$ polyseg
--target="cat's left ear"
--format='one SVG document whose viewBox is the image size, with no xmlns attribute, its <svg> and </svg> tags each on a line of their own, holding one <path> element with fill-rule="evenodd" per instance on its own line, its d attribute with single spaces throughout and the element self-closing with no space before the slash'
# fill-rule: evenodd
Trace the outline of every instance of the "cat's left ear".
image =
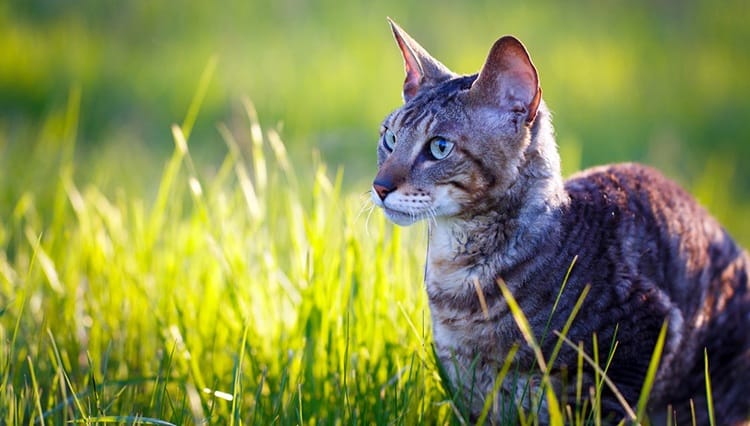
<svg viewBox="0 0 750 426">
<path fill-rule="evenodd" d="M 484 104 L 496 105 L 504 110 L 508 110 L 523 120 L 528 125 L 535 119 L 541 98 L 541 91 L 537 72 L 526 49 L 520 41 L 512 36 L 504 36 L 495 42 L 489 53 L 488 57 L 476 80 L 470 90 L 471 96 Z"/>
<path fill-rule="evenodd" d="M 392 20 L 387 18 L 393 32 L 395 38 L 403 57 L 406 76 L 403 87 L 403 96 L 404 102 L 407 102 L 418 94 L 420 90 L 434 86 L 455 76 L 450 70 L 437 60 L 432 57 L 424 48 L 411 37 Z"/>
</svg>

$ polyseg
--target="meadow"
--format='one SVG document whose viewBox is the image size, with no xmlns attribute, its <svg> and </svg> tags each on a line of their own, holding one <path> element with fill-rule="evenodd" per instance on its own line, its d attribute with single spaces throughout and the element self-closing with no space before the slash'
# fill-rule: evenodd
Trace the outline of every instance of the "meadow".
<svg viewBox="0 0 750 426">
<path fill-rule="evenodd" d="M 636 160 L 653 164 L 685 185 L 746 246 L 750 245 L 750 170 L 742 165 L 750 153 L 750 61 L 746 3 L 729 0 L 719 9 L 710 1 L 606 3 L 592 2 L 515 4 L 438 2 L 427 17 L 416 2 L 228 2 L 220 9 L 209 3 L 136 1 L 120 4 L 84 0 L 77 8 L 59 2 L 37 1 L 1 3 L 0 9 L 0 113 L 0 424 L 428 424 L 465 423 L 441 378 L 432 353 L 429 314 L 421 282 L 426 228 L 394 228 L 370 205 L 367 192 L 373 171 L 379 119 L 399 104 L 403 68 L 384 19 L 389 14 L 448 65 L 460 72 L 475 72 L 496 36 L 514 32 L 526 42 L 540 71 L 546 100 L 553 110 L 566 174 L 595 163 Z M 581 418 L 559 413 L 570 422 L 597 421 L 595 413 Z"/>
</svg>

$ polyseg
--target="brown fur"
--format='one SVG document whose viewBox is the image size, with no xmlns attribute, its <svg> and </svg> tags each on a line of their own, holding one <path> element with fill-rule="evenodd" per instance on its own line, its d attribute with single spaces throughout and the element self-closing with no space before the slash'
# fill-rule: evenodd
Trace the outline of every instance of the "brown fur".
<svg viewBox="0 0 750 426">
<path fill-rule="evenodd" d="M 514 344 L 521 344 L 514 360 L 521 375 L 503 383 L 495 407 L 512 395 L 521 395 L 525 382 L 537 389 L 540 378 L 532 370 L 535 356 L 524 340 L 496 283 L 502 279 L 516 298 L 538 339 L 549 321 L 551 330 L 561 330 L 585 285 L 591 289 L 567 337 L 591 354 L 593 334 L 598 338 L 601 359 L 605 359 L 614 340 L 618 346 L 607 373 L 632 408 L 637 402 L 651 354 L 664 320 L 669 324 L 665 347 L 648 405 L 653 422 L 663 422 L 669 406 L 682 424 L 690 417 L 690 400 L 694 401 L 699 425 L 707 422 L 703 353 L 708 353 L 717 424 L 741 424 L 750 418 L 750 299 L 747 253 L 736 245 L 720 225 L 683 190 L 651 168 L 635 164 L 619 164 L 587 170 L 563 182 L 549 113 L 541 97 L 537 73 L 522 43 L 508 36 L 495 43 L 478 75 L 461 77 L 449 71 L 399 28 L 391 24 L 405 62 L 404 105 L 384 120 L 378 152 L 379 170 L 373 184 L 372 199 L 395 222 L 404 226 L 425 218 L 429 224 L 429 244 L 425 277 L 437 354 L 473 418 L 478 416 L 503 362 Z M 568 403 L 575 403 L 576 350 L 564 347 L 552 368 L 552 384 Z M 626 412 L 611 392 L 604 392 L 601 405 L 612 421 L 626 417 Z M 553 304 L 573 259 L 577 258 L 557 310 L 552 314 Z M 581 378 L 585 386 L 594 386 L 593 370 L 584 367 Z M 449 155 L 439 160 L 434 154 L 433 147 L 453 146 Z M 541 344 L 544 354 L 549 357 L 557 338 L 549 337 Z"/>
</svg>

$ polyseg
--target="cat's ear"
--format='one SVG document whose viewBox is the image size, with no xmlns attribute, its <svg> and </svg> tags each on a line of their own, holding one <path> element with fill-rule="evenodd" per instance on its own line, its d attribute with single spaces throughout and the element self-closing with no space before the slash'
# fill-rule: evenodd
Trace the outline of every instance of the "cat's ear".
<svg viewBox="0 0 750 426">
<path fill-rule="evenodd" d="M 508 110 L 528 124 L 532 123 L 536 115 L 541 99 L 541 91 L 537 72 L 526 49 L 520 41 L 512 36 L 504 36 L 495 42 L 489 53 L 488 57 L 470 91 L 472 97 L 485 104 L 496 105 L 503 109 Z"/>
<path fill-rule="evenodd" d="M 420 45 L 393 21 L 389 17 L 388 20 L 403 57 L 406 75 L 403 87 L 403 98 L 406 103 L 418 94 L 420 90 L 431 87 L 441 82 L 448 80 L 454 76 L 450 70 L 434 58 Z"/>
</svg>

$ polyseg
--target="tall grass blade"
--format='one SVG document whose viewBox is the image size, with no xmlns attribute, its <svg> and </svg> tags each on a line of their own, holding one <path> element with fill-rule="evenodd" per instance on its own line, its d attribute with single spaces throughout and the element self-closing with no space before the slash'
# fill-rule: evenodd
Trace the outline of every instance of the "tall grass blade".
<svg viewBox="0 0 750 426">
<path fill-rule="evenodd" d="M 564 290 L 568 282 L 571 273 L 578 259 L 578 255 L 575 255 L 569 266 L 567 270 L 560 289 L 553 304 L 550 314 L 545 325 L 544 331 L 541 340 L 542 345 L 545 340 L 551 324 L 552 318 L 557 309 L 560 300 Z"/>
<path fill-rule="evenodd" d="M 37 237 L 34 232 L 30 227 L 26 227 L 25 232 L 28 241 L 35 253 L 40 266 L 46 277 L 50 288 L 58 294 L 64 294 L 64 289 L 59 277 L 54 262 L 41 245 L 41 234 Z"/>
<path fill-rule="evenodd" d="M 298 402 L 297 407 L 297 415 L 299 422 L 299 424 L 305 424 L 304 416 L 303 411 L 302 388 L 302 384 L 300 383 L 297 388 L 297 393 L 298 397 L 297 402 Z"/>
<path fill-rule="evenodd" d="M 603 387 L 607 384 L 605 380 L 608 371 L 618 346 L 617 336 L 619 328 L 616 324 L 611 340 L 607 358 L 603 369 L 595 369 L 595 387 L 591 400 L 593 403 L 592 411 L 590 415 L 597 426 L 601 424 L 601 398 Z M 599 344 L 597 334 L 592 334 L 592 342 L 593 360 L 596 365 L 600 367 L 601 363 L 599 357 Z M 599 372 L 604 372 L 603 377 Z M 584 352 L 578 352 L 581 354 Z"/>
<path fill-rule="evenodd" d="M 668 327 L 668 323 L 666 320 L 663 324 L 657 339 L 657 341 L 652 354 L 637 405 L 638 409 L 636 423 L 641 423 L 645 417 L 648 402 L 648 398 L 653 385 L 661 357 Z"/>
<path fill-rule="evenodd" d="M 60 352 L 51 330 L 48 328 L 47 333 L 52 345 L 53 353 L 56 366 L 57 372 L 62 378 L 60 385 L 62 389 L 70 389 L 73 402 L 83 420 L 87 420 L 88 417 L 71 381 L 65 369 Z"/>
<path fill-rule="evenodd" d="M 510 349 L 502 367 L 500 371 L 497 375 L 491 393 L 488 395 L 484 405 L 476 424 L 480 425 L 484 424 L 490 411 L 490 410 L 497 399 L 497 395 L 504 380 L 507 375 L 519 346 L 515 345 Z"/>
<path fill-rule="evenodd" d="M 591 287 L 590 285 L 586 285 L 580 295 L 576 302 L 561 331 L 562 335 L 566 336 L 571 327 L 574 320 L 581 308 L 583 303 L 586 298 Z M 551 365 L 553 365 L 561 348 L 564 343 L 559 338 L 549 358 L 548 363 Z"/>
<path fill-rule="evenodd" d="M 182 124 L 182 128 L 186 139 L 189 139 L 191 133 L 200 110 L 200 107 L 204 100 L 214 73 L 218 60 L 217 56 L 213 55 L 209 60 L 201 75 L 197 89 L 192 99 L 185 117 Z"/>
<path fill-rule="evenodd" d="M 576 378 L 576 402 L 580 402 L 583 396 L 583 374 L 579 374 Z M 583 405 L 576 415 L 574 423 L 579 424 L 583 423 L 583 419 L 586 418 L 586 412 L 588 400 L 583 402 Z M 576 371 L 583 371 L 583 356 L 581 355 L 583 352 L 583 342 L 578 342 L 578 363 L 576 367 Z"/>
<path fill-rule="evenodd" d="M 263 216 L 263 208 L 258 197 L 248 171 L 242 159 L 241 151 L 237 142 L 232 134 L 226 126 L 221 126 L 220 131 L 222 137 L 229 149 L 231 159 L 237 179 L 243 194 L 249 216 L 256 222 L 260 220 Z"/>
<path fill-rule="evenodd" d="M 706 392 L 706 398 L 709 420 L 710 425 L 713 426 L 715 425 L 714 407 L 713 402 L 711 381 L 710 377 L 708 355 L 707 350 L 708 349 L 704 348 L 704 369 Z"/>
<path fill-rule="evenodd" d="M 242 382 L 243 363 L 245 356 L 247 337 L 249 330 L 249 325 L 246 325 L 242 336 L 240 349 L 236 363 L 232 393 L 232 402 L 231 409 L 230 426 L 234 426 L 236 424 L 241 424 L 240 413 L 241 404 L 243 391 Z"/>
<path fill-rule="evenodd" d="M 253 103 L 248 98 L 244 98 L 243 103 L 250 125 L 252 148 L 252 158 L 255 175 L 255 181 L 259 194 L 265 194 L 268 178 L 265 156 L 263 149 L 263 133 L 259 121 L 257 112 Z"/>
<path fill-rule="evenodd" d="M 155 202 L 150 214 L 150 219 L 147 237 L 148 241 L 148 245 L 152 245 L 156 238 L 161 233 L 163 224 L 165 223 L 168 217 L 168 207 L 174 184 L 181 168 L 185 154 L 187 153 L 187 145 L 184 133 L 180 131 L 177 125 L 171 126 L 175 149 L 172 156 L 165 166 L 160 182 Z"/>
<path fill-rule="evenodd" d="M 42 426 L 46 425 L 45 424 L 44 414 L 41 403 L 41 396 L 39 392 L 40 387 L 37 381 L 34 367 L 33 363 L 30 357 L 27 357 L 31 379 L 31 384 L 33 388 L 35 407 L 37 409 L 39 416 L 39 421 Z"/>
<path fill-rule="evenodd" d="M 296 191 L 297 187 L 297 180 L 295 170 L 292 166 L 285 146 L 279 134 L 273 130 L 267 131 L 267 139 L 276 159 L 276 161 L 286 177 L 293 190 Z"/>
<path fill-rule="evenodd" d="M 172 128 L 173 137 L 177 147 L 182 153 L 183 159 L 188 175 L 188 183 L 192 197 L 198 209 L 202 219 L 207 220 L 208 218 L 208 209 L 205 202 L 202 186 L 198 177 L 197 170 L 192 160 L 189 150 L 186 136 L 181 128 L 173 125 Z"/>
<path fill-rule="evenodd" d="M 536 340 L 528 321 L 514 297 L 503 281 L 500 279 L 496 281 L 499 287 L 515 321 L 527 343 L 533 350 L 541 370 L 546 373 L 548 370 L 546 362 L 540 346 Z M 563 419 L 562 413 L 554 388 L 551 383 L 548 374 L 544 374 L 543 379 L 543 384 L 546 388 L 543 393 L 546 398 L 548 411 L 550 418 L 550 424 L 555 425 L 563 425 Z"/>
<path fill-rule="evenodd" d="M 11 370 L 13 359 L 13 351 L 16 346 L 17 338 L 18 340 L 21 324 L 21 320 L 25 317 L 23 315 L 27 305 L 29 297 L 29 291 L 25 290 L 19 304 L 19 309 L 8 346 L 7 360 L 6 365 L 3 366 L 3 379 L 1 384 L 0 382 L 0 391 L 4 391 L 11 385 L 10 378 Z M 32 254 L 26 274 L 25 281 L 28 282 L 34 265 L 36 263 L 37 251 L 32 251 Z"/>
</svg>

